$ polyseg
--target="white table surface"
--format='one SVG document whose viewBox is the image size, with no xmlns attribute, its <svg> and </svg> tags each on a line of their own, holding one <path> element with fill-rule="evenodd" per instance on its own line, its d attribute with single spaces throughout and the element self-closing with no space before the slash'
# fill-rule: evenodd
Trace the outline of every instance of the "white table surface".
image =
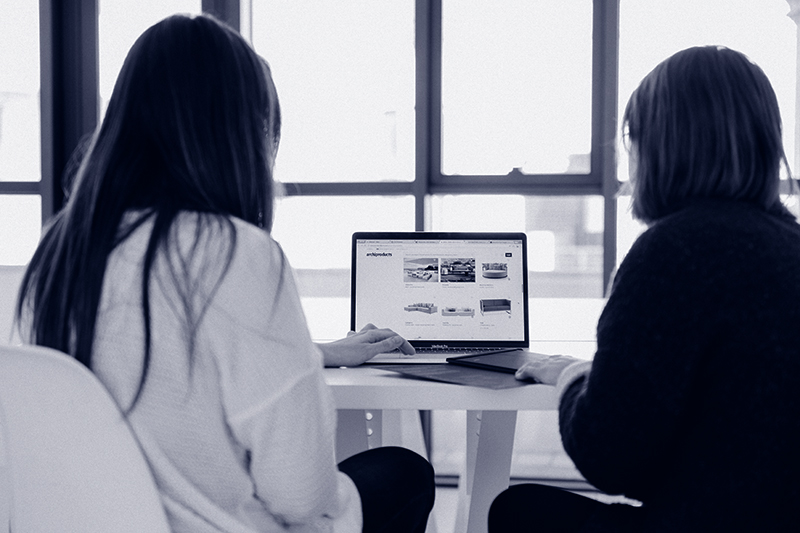
<svg viewBox="0 0 800 533">
<path fill-rule="evenodd" d="M 394 372 L 365 366 L 360 368 L 325 369 L 325 379 L 333 390 L 337 408 L 345 409 L 480 410 L 551 410 L 557 407 L 553 387 L 542 385 L 531 385 L 510 389 L 496 390 L 408 378 Z"/>
</svg>

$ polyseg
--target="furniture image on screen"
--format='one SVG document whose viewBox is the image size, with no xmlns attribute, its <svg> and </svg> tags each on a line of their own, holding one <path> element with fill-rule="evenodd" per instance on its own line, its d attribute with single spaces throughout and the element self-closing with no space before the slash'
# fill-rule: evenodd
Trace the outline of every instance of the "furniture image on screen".
<svg viewBox="0 0 800 533">
<path fill-rule="evenodd" d="M 506 278 L 508 274 L 507 269 L 507 263 L 483 263 L 482 268 L 482 277 L 491 279 Z"/>
<path fill-rule="evenodd" d="M 421 279 L 425 281 L 429 280 L 432 276 L 434 272 L 423 270 L 415 270 L 407 272 L 410 277 Z"/>
<path fill-rule="evenodd" d="M 451 307 L 447 307 L 442 309 L 442 316 L 474 316 L 475 312 L 473 308 L 464 307 L 460 308 Z"/>
<path fill-rule="evenodd" d="M 511 303 L 509 299 L 482 299 L 480 301 L 481 313 L 493 312 L 502 311 L 510 312 L 511 308 Z"/>
<path fill-rule="evenodd" d="M 430 314 L 436 313 L 438 309 L 433 303 L 415 303 L 404 307 L 404 310 L 409 312 L 416 311 L 425 313 Z"/>
</svg>

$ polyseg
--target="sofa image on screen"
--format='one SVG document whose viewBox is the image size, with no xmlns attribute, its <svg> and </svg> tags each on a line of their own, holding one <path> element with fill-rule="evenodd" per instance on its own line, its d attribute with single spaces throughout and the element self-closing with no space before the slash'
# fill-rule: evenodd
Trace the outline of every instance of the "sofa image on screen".
<svg viewBox="0 0 800 533">
<path fill-rule="evenodd" d="M 511 303 L 509 299 L 481 299 L 480 302 L 481 313 L 504 311 L 510 313 L 511 309 Z"/>
<path fill-rule="evenodd" d="M 416 311 L 425 313 L 430 314 L 436 313 L 438 309 L 433 303 L 414 303 L 404 307 L 404 310 L 409 312 Z"/>
<path fill-rule="evenodd" d="M 473 308 L 465 307 L 458 308 L 452 307 L 446 307 L 442 309 L 442 316 L 467 316 L 474 317 L 475 311 Z"/>
<path fill-rule="evenodd" d="M 422 280 L 427 281 L 433 276 L 433 272 L 424 270 L 408 270 L 408 275 L 413 278 L 417 278 Z"/>
<path fill-rule="evenodd" d="M 491 279 L 506 278 L 508 274 L 507 269 L 507 263 L 482 263 L 482 277 Z"/>
</svg>

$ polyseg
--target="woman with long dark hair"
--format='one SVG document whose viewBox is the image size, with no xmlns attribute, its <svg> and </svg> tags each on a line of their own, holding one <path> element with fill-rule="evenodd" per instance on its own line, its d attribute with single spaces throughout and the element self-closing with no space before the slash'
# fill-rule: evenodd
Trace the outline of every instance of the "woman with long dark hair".
<svg viewBox="0 0 800 533">
<path fill-rule="evenodd" d="M 280 135 L 280 109 L 268 66 L 237 33 L 209 16 L 172 16 L 149 28 L 134 44 L 119 75 L 103 122 L 85 152 L 65 207 L 48 226 L 25 275 L 16 311 L 26 341 L 54 348 L 76 357 L 99 377 L 126 414 L 154 472 L 173 530 L 198 532 L 243 531 L 361 531 L 362 515 L 364 531 L 423 531 L 433 503 L 433 472 L 426 460 L 401 448 L 383 448 L 355 456 L 337 467 L 334 460 L 335 410 L 322 376 L 322 364 L 357 364 L 386 349 L 411 349 L 405 340 L 388 330 L 370 327 L 341 341 L 317 347 L 310 339 L 290 268 L 279 246 L 270 237 L 274 190 L 272 170 Z"/>
<path fill-rule="evenodd" d="M 525 483 L 509 488 L 494 501 L 489 516 L 489 531 L 509 533 L 528 531 L 697 532 L 720 531 L 791 531 L 800 523 L 800 456 L 796 439 L 800 413 L 800 227 L 780 198 L 781 169 L 786 167 L 777 99 L 764 72 L 742 54 L 723 47 L 709 46 L 686 49 L 665 60 L 646 76 L 629 100 L 622 122 L 629 146 L 634 216 L 649 225 L 622 261 L 597 328 L 597 351 L 591 363 L 564 356 L 545 357 L 520 370 L 518 377 L 555 385 L 560 402 L 559 421 L 563 446 L 585 478 L 600 490 L 638 500 L 642 505 L 606 504 L 551 487 Z"/>
</svg>

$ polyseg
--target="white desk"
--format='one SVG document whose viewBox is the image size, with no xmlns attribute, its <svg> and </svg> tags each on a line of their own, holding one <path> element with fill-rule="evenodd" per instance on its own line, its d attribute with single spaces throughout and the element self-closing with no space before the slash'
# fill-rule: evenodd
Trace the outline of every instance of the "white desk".
<svg viewBox="0 0 800 533">
<path fill-rule="evenodd" d="M 338 460 L 369 448 L 382 445 L 402 445 L 425 455 L 417 410 L 462 410 L 467 412 L 467 454 L 459 484 L 459 500 L 455 531 L 471 533 L 486 532 L 489 507 L 495 496 L 508 487 L 517 414 L 518 410 L 552 410 L 557 408 L 553 386 L 535 385 L 502 390 L 493 390 L 405 378 L 396 373 L 368 367 L 341 369 L 325 369 L 325 379 L 332 389 L 339 413 L 339 429 L 337 441 Z"/>
<path fill-rule="evenodd" d="M 340 460 L 359 451 L 382 445 L 401 445 L 425 455 L 417 410 L 444 410 L 467 411 L 466 437 L 467 451 L 459 482 L 459 504 L 455 528 L 456 533 L 474 533 L 486 531 L 488 510 L 495 496 L 508 486 L 517 415 L 517 411 L 527 410 L 536 411 L 557 409 L 553 387 L 537 385 L 500 391 L 403 378 L 399 374 L 364 367 L 352 369 L 325 369 L 326 380 L 332 387 L 339 414 L 339 431 L 336 450 Z M 597 320 L 605 303 L 600 299 L 548 299 L 530 299 L 530 325 L 531 350 L 546 353 L 562 353 L 590 359 L 594 353 L 594 337 Z M 349 298 L 303 298 L 303 304 L 314 339 L 339 339 L 349 327 Z M 372 419 L 365 419 L 368 412 Z"/>
</svg>

